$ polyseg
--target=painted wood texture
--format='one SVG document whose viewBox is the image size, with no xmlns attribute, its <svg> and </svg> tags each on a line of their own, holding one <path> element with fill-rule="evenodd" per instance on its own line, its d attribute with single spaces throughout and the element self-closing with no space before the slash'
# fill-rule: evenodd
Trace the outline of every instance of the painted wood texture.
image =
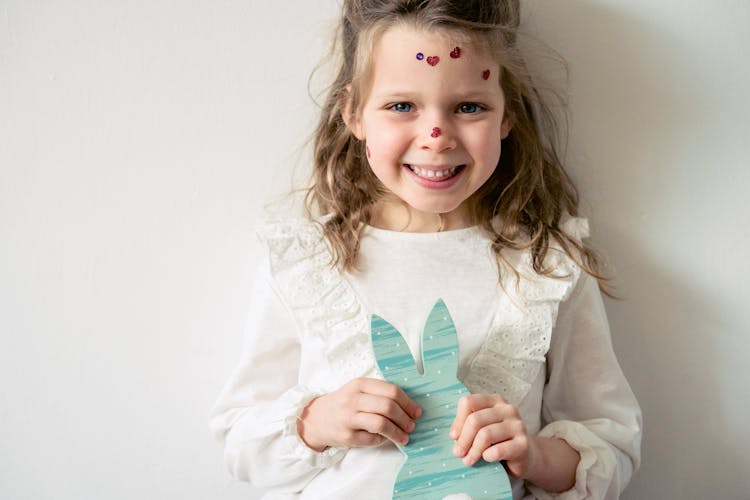
<svg viewBox="0 0 750 500">
<path fill-rule="evenodd" d="M 439 499 L 452 494 L 465 494 L 476 500 L 512 500 L 512 494 L 507 474 L 501 463 L 489 463 L 482 460 L 470 468 L 452 453 L 454 442 L 449 435 L 450 426 L 455 416 L 458 399 L 470 391 L 457 379 L 458 346 L 455 326 L 444 302 L 438 299 L 428 318 L 423 331 L 422 344 L 423 374 L 419 372 L 407 344 L 399 332 L 387 321 L 376 315 L 371 316 L 371 336 L 373 348 L 379 369 L 386 380 L 399 386 L 422 407 L 423 413 L 406 446 L 398 446 L 407 458 L 394 481 L 393 499 Z"/>
</svg>

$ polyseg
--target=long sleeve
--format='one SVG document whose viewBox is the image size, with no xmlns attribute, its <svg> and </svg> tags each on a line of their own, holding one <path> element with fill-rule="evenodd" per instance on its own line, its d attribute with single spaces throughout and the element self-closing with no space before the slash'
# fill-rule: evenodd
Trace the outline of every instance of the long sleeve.
<svg viewBox="0 0 750 500">
<path fill-rule="evenodd" d="M 301 345 L 297 326 L 275 287 L 267 263 L 259 268 L 252 294 L 240 363 L 224 388 L 210 415 L 210 427 L 214 435 L 224 444 L 225 458 L 231 472 L 235 477 L 263 488 L 271 488 L 280 493 L 298 493 L 321 470 L 339 461 L 346 451 L 332 448 L 318 454 L 306 446 L 297 435 L 296 420 L 306 404 L 321 393 L 314 388 L 301 385 L 299 381 L 299 370 L 301 358 Z"/>
<path fill-rule="evenodd" d="M 600 293 L 595 280 L 584 274 L 568 299 L 560 305 L 557 322 L 552 334 L 547 363 L 547 379 L 543 396 L 542 418 L 545 425 L 538 436 L 562 438 L 580 454 L 580 460 L 576 473 L 576 482 L 573 488 L 560 494 L 553 495 L 531 486 L 532 493 L 538 499 L 617 499 L 640 464 L 641 413 L 637 402 L 621 370 L 613 350 L 606 316 Z"/>
</svg>

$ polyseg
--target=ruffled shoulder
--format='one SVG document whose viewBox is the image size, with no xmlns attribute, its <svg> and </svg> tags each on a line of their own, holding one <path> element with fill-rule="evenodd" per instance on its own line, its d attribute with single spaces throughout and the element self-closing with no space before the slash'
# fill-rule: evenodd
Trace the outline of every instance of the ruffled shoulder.
<svg viewBox="0 0 750 500">
<path fill-rule="evenodd" d="M 328 361 L 340 385 L 354 378 L 365 376 L 377 376 L 376 362 L 369 346 L 369 324 L 364 306 L 353 288 L 340 270 L 332 266 L 332 253 L 323 234 L 322 222 L 305 219 L 290 219 L 266 223 L 256 233 L 267 248 L 271 277 L 274 281 L 282 297 L 301 329 L 302 335 L 323 340 Z"/>
<path fill-rule="evenodd" d="M 315 262 L 326 255 L 330 258 L 330 253 L 327 248 L 320 223 L 307 219 L 295 218 L 266 222 L 258 228 L 256 232 L 260 240 L 266 247 L 271 266 L 272 275 L 291 267 L 308 264 L 315 267 Z M 311 257 L 314 261 L 310 262 Z"/>
<path fill-rule="evenodd" d="M 545 260 L 546 266 L 554 271 L 549 275 L 540 275 L 534 270 L 531 252 L 527 250 L 507 253 L 506 258 L 519 275 L 506 268 L 502 278 L 503 292 L 498 309 L 486 341 L 472 362 L 465 383 L 472 392 L 493 392 L 501 394 L 510 404 L 519 405 L 528 393 L 540 370 L 544 366 L 553 328 L 556 321 L 559 304 L 570 296 L 580 276 L 581 269 L 576 263 L 562 248 L 559 242 L 552 242 Z M 588 222 L 581 218 L 570 218 L 563 223 L 562 228 L 567 235 L 580 241 L 588 236 Z"/>
<path fill-rule="evenodd" d="M 581 271 L 580 267 L 573 258 L 566 253 L 559 241 L 553 240 L 550 244 L 549 249 L 544 261 L 545 267 L 553 271 L 548 275 L 539 275 L 534 270 L 531 252 L 527 251 L 517 253 L 514 260 L 521 277 L 518 283 L 519 294 L 528 301 L 535 302 L 549 300 L 560 302 L 566 300 L 576 284 Z M 589 227 L 587 218 L 569 217 L 561 225 L 561 230 L 571 238 L 580 242 L 589 236 Z M 573 251 L 576 249 L 568 248 Z"/>
<path fill-rule="evenodd" d="M 569 217 L 561 223 L 561 229 L 571 237 L 579 241 L 588 238 L 590 234 L 588 219 L 581 217 Z"/>
</svg>

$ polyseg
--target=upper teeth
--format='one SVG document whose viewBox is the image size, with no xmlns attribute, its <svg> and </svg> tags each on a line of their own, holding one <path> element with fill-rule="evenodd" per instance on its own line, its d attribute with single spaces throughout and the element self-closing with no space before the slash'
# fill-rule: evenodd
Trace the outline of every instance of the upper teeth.
<svg viewBox="0 0 750 500">
<path fill-rule="evenodd" d="M 453 167 L 446 169 L 438 171 L 423 169 L 413 165 L 408 165 L 414 173 L 421 177 L 434 178 L 439 178 L 449 176 L 454 174 L 456 167 Z"/>
</svg>

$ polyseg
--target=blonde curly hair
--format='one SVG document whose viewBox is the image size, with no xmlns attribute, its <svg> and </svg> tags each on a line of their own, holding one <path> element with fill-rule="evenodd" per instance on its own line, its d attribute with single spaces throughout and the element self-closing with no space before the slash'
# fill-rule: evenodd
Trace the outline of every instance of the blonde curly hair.
<svg viewBox="0 0 750 500">
<path fill-rule="evenodd" d="M 607 292 L 607 280 L 600 273 L 600 260 L 592 248 L 562 229 L 564 219 L 578 215 L 579 196 L 561 161 L 557 145 L 559 123 L 535 86 L 517 43 L 520 14 L 519 0 L 345 0 L 332 52 L 339 58 L 337 75 L 328 92 L 314 137 L 314 164 L 310 186 L 306 192 L 305 203 L 309 216 L 326 215 L 322 230 L 333 251 L 334 264 L 351 271 L 356 268 L 362 229 L 371 222 L 373 205 L 388 192 L 369 167 L 363 143 L 356 138 L 345 124 L 343 112 L 357 113 L 366 98 L 373 47 L 383 33 L 395 25 L 405 25 L 421 30 L 466 38 L 495 56 L 502 67 L 499 79 L 506 101 L 506 112 L 514 127 L 503 143 L 502 154 L 492 177 L 467 201 L 471 217 L 490 237 L 499 264 L 506 262 L 503 249 L 530 250 L 534 271 L 548 276 L 555 271 L 544 263 L 553 242 L 598 281 L 603 291 Z"/>
</svg>

